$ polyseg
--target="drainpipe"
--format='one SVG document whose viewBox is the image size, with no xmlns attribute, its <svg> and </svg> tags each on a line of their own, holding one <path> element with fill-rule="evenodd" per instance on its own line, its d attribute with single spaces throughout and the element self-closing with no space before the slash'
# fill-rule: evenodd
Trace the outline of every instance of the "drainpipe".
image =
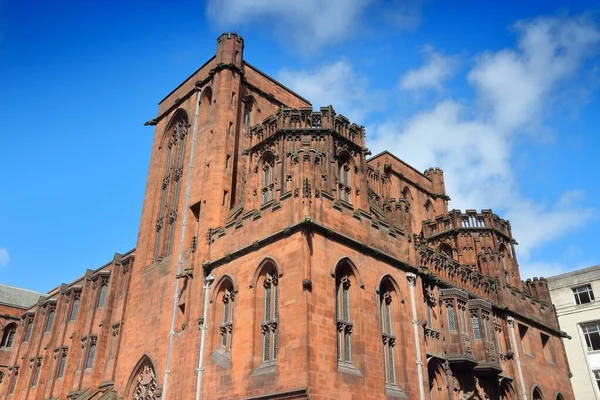
<svg viewBox="0 0 600 400">
<path fill-rule="evenodd" d="M 161 399 L 167 400 L 168 379 L 170 372 L 170 363 L 174 332 L 175 328 L 176 313 L 178 302 L 179 280 L 176 276 L 175 281 L 171 320 L 168 343 L 165 370 L 163 382 L 163 389 Z M 194 151 L 197 139 L 197 127 L 199 116 L 199 111 L 200 89 L 196 88 L 197 92 L 196 97 L 195 114 L 194 118 L 193 133 L 190 155 L 184 205 L 183 210 L 187 210 L 189 206 L 190 189 L 192 173 L 193 169 Z M 177 277 L 181 272 L 181 267 L 183 263 L 183 247 L 185 236 L 185 232 L 187 224 L 184 216 L 182 224 L 179 246 L 177 266 Z"/>
<path fill-rule="evenodd" d="M 215 278 L 211 273 L 205 278 L 204 283 L 204 296 L 203 317 L 201 329 L 201 341 L 198 365 L 197 372 L 196 400 L 200 400 L 201 396 L 202 377 L 204 369 L 204 357 L 207 326 L 208 303 L 209 301 L 209 290 L 211 285 Z"/>
<path fill-rule="evenodd" d="M 407 278 L 409 285 L 410 296 L 411 300 L 412 312 L 412 323 L 414 332 L 414 336 L 416 351 L 416 359 L 417 369 L 419 381 L 419 392 L 421 400 L 425 400 L 425 394 L 423 382 L 423 369 L 421 356 L 420 343 L 418 328 L 418 322 L 415 296 L 416 274 L 412 273 L 406 273 Z"/>
<path fill-rule="evenodd" d="M 508 316 L 507 319 L 510 329 L 512 345 L 514 354 L 514 358 L 516 362 L 520 382 L 522 397 L 523 400 L 527 400 L 527 391 L 526 389 L 522 371 L 519 353 L 516 340 L 514 325 L 514 319 L 512 316 Z"/>
</svg>

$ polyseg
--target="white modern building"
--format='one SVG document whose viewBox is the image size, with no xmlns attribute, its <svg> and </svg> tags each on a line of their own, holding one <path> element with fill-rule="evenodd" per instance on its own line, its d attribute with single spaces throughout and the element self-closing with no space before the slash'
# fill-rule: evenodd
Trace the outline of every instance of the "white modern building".
<svg viewBox="0 0 600 400">
<path fill-rule="evenodd" d="M 572 340 L 564 340 L 564 344 L 572 374 L 571 378 L 576 400 L 600 400 L 600 265 L 547 278 L 551 297 L 555 306 L 561 329 L 571 336 Z"/>
</svg>

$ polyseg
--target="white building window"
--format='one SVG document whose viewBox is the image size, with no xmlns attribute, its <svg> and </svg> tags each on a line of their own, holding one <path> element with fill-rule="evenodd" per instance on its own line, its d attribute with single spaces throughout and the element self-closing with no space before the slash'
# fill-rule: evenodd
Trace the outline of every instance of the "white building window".
<svg viewBox="0 0 600 400">
<path fill-rule="evenodd" d="M 600 370 L 595 370 L 593 371 L 595 380 L 599 390 L 600 390 Z"/>
<path fill-rule="evenodd" d="M 595 322 L 582 325 L 582 329 L 588 350 L 589 351 L 595 351 L 600 350 L 600 320 Z"/>
<path fill-rule="evenodd" d="M 592 288 L 590 284 L 574 287 L 572 290 L 574 295 L 575 301 L 577 305 L 589 303 L 595 300 Z"/>
</svg>

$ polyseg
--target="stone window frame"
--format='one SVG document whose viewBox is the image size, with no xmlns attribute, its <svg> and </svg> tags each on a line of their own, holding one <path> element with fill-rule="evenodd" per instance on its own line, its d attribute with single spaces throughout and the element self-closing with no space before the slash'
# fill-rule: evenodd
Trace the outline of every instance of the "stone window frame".
<svg viewBox="0 0 600 400">
<path fill-rule="evenodd" d="M 600 320 L 598 320 L 579 324 L 586 344 L 586 346 L 588 353 L 594 353 L 600 351 Z"/>
<path fill-rule="evenodd" d="M 25 327 L 24 332 L 23 339 L 23 343 L 28 343 L 31 337 L 31 334 L 33 330 L 34 325 L 35 313 L 33 312 L 27 312 L 23 317 L 23 323 Z"/>
<path fill-rule="evenodd" d="M 44 327 L 44 334 L 51 332 L 53 330 L 56 318 L 56 303 L 57 303 L 56 299 L 51 299 L 42 306 L 46 308 L 46 315 Z"/>
<path fill-rule="evenodd" d="M 351 186 L 352 181 L 351 177 L 352 165 L 352 158 L 349 154 L 345 154 L 340 156 L 337 162 L 336 169 L 337 187 L 338 195 L 338 199 L 348 204 L 351 204 L 352 191 Z"/>
<path fill-rule="evenodd" d="M 69 311 L 68 323 L 74 322 L 78 319 L 80 312 L 81 303 L 82 289 L 81 287 L 77 287 L 69 290 L 66 294 L 67 300 L 70 304 Z M 74 310 L 76 310 L 75 316 L 73 314 Z"/>
<path fill-rule="evenodd" d="M 16 365 L 14 366 L 13 366 L 8 389 L 8 396 L 12 396 L 13 395 L 16 388 L 17 380 L 19 375 L 19 371 L 20 367 Z"/>
<path fill-rule="evenodd" d="M 10 349 L 15 342 L 15 339 L 17 330 L 17 326 L 16 322 L 10 322 L 3 328 L 2 332 L 2 336 L 0 344 L 0 348 L 6 349 Z"/>
<path fill-rule="evenodd" d="M 228 273 L 220 277 L 214 286 L 214 290 L 211 298 L 210 303 L 214 305 L 213 314 L 213 326 L 210 337 L 212 337 L 213 349 L 212 353 L 210 357 L 212 361 L 227 369 L 231 368 L 231 356 L 233 348 L 233 337 L 235 306 L 235 298 L 238 292 L 238 288 L 234 280 Z M 225 315 L 225 304 L 228 304 L 227 311 L 227 315 Z"/>
<path fill-rule="evenodd" d="M 268 204 L 275 199 L 276 183 L 276 161 L 274 155 L 269 152 L 263 155 L 261 159 L 261 167 L 260 169 L 261 173 L 259 179 L 260 179 L 261 193 L 260 191 L 261 199 L 261 206 Z"/>
<path fill-rule="evenodd" d="M 84 371 L 91 371 L 93 368 L 96 361 L 97 351 L 97 335 L 90 335 L 87 339 L 85 344 L 86 348 L 85 353 L 85 366 Z M 93 352 L 89 351 L 93 348 Z"/>
<path fill-rule="evenodd" d="M 64 375 L 64 373 L 66 370 L 66 366 L 68 354 L 68 347 L 64 346 L 55 350 L 55 354 L 58 361 L 57 362 L 56 380 L 58 380 L 63 379 Z"/>
<path fill-rule="evenodd" d="M 32 388 L 36 387 L 39 382 L 39 376 L 41 372 L 42 361 L 42 357 L 41 356 L 37 356 L 30 359 L 30 366 L 32 370 L 31 373 L 31 378 L 30 387 Z"/>
<path fill-rule="evenodd" d="M 576 305 L 582 305 L 592 303 L 596 300 L 595 299 L 593 289 L 590 283 L 587 284 L 579 285 L 571 288 L 574 298 Z M 582 301 L 586 298 L 587 296 L 587 301 Z"/>
<path fill-rule="evenodd" d="M 160 183 L 160 194 L 159 209 L 155 227 L 156 235 L 153 256 L 153 262 L 157 262 L 170 257 L 173 243 L 175 224 L 178 218 L 178 202 L 181 189 L 181 182 L 183 178 L 184 163 L 186 152 L 186 146 L 190 125 L 187 112 L 180 108 L 175 111 L 164 132 L 159 151 L 166 145 L 167 149 L 164 159 L 164 169 L 165 173 Z M 168 229 L 165 237 L 164 233 L 164 228 Z M 206 92 L 202 98 L 206 96 Z"/>
</svg>

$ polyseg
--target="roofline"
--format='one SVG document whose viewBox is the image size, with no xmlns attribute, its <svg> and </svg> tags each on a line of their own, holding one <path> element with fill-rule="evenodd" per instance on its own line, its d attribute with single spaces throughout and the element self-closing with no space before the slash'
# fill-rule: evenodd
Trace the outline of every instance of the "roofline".
<svg viewBox="0 0 600 400">
<path fill-rule="evenodd" d="M 367 163 L 368 163 L 377 158 L 387 154 L 396 160 L 409 168 L 421 176 L 425 178 L 430 181 L 432 180 L 414 167 L 402 160 L 398 157 L 392 153 L 387 150 L 385 150 L 367 159 Z"/>
<path fill-rule="evenodd" d="M 188 77 L 184 80 L 161 100 L 160 100 L 158 104 L 160 105 L 161 104 L 176 91 L 188 81 L 201 70 L 213 60 L 217 57 L 214 55 Z"/>
<path fill-rule="evenodd" d="M 307 103 L 312 106 L 311 102 L 280 82 L 265 73 L 256 67 L 244 60 L 244 65 L 245 65 L 251 68 L 262 76 L 268 79 L 292 94 L 301 100 Z"/>
<path fill-rule="evenodd" d="M 550 281 L 554 282 L 570 277 L 587 273 L 589 272 L 600 271 L 600 265 L 596 265 L 596 266 L 589 267 L 568 272 L 550 277 L 546 278 L 550 283 Z"/>
<path fill-rule="evenodd" d="M 23 288 L 9 285 L 4 284 L 0 284 L 0 286 L 7 287 L 14 289 L 20 290 L 28 292 L 42 296 L 47 296 L 47 293 L 38 292 L 33 290 Z"/>
</svg>

